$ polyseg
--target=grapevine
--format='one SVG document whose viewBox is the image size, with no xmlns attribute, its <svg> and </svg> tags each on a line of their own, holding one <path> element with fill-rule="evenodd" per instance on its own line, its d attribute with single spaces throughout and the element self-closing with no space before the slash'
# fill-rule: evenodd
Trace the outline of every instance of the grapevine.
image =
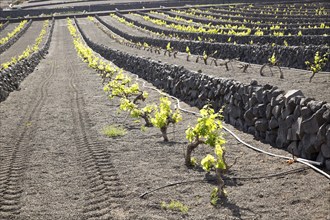
<svg viewBox="0 0 330 220">
<path fill-rule="evenodd" d="M 27 20 L 22 20 L 24 21 L 21 21 L 17 27 L 12 31 L 8 33 L 6 37 L 4 37 L 1 39 L 0 40 L 0 45 L 2 45 L 6 43 L 20 31 L 24 27 L 27 22 Z"/>
<path fill-rule="evenodd" d="M 0 70 L 9 68 L 9 67 L 14 65 L 18 62 L 29 57 L 31 54 L 39 50 L 39 46 L 47 32 L 46 30 L 49 24 L 49 21 L 47 20 L 45 21 L 44 22 L 43 27 L 39 35 L 36 39 L 34 45 L 30 46 L 30 45 L 23 51 L 21 55 L 17 57 L 15 56 L 11 58 L 11 60 L 5 63 L 1 64 Z"/>
<path fill-rule="evenodd" d="M 316 73 L 320 72 L 325 65 L 328 60 L 327 55 L 328 57 L 329 53 L 327 53 L 322 56 L 321 57 L 318 51 L 315 54 L 313 62 L 307 61 L 305 63 L 312 72 L 312 76 L 310 78 L 309 82 L 311 82 L 313 77 L 314 77 Z"/>
<path fill-rule="evenodd" d="M 154 117 L 152 118 L 151 119 L 151 123 L 156 127 L 160 128 L 164 141 L 167 142 L 169 141 L 167 134 L 167 129 L 170 124 L 175 124 L 181 121 L 182 119 L 181 113 L 178 109 L 173 112 L 171 108 L 171 101 L 166 97 L 161 97 L 159 106 L 155 111 Z"/>
<path fill-rule="evenodd" d="M 268 66 L 271 72 L 271 76 L 273 76 L 272 68 L 275 67 L 277 67 L 279 69 L 280 75 L 280 79 L 284 79 L 284 75 L 279 65 L 279 62 L 277 58 L 276 57 L 275 52 L 273 52 L 272 56 L 268 58 L 268 62 L 270 62 L 265 64 L 260 68 L 260 74 L 261 76 L 265 76 L 265 73 L 264 75 L 263 71 L 266 66 Z"/>
<path fill-rule="evenodd" d="M 217 197 L 211 196 L 211 203 L 214 204 L 217 202 L 217 199 L 225 197 L 226 195 L 224 188 L 224 182 L 222 178 L 223 173 L 227 170 L 227 165 L 225 159 L 225 149 L 223 145 L 225 144 L 225 140 L 222 133 L 222 117 L 221 112 L 215 113 L 210 105 L 205 105 L 200 111 L 200 118 L 197 119 L 197 124 L 193 127 L 189 127 L 186 131 L 186 137 L 190 143 L 188 144 L 185 157 L 185 164 L 189 167 L 193 166 L 194 162 L 191 158 L 192 153 L 200 144 L 204 144 L 214 148 L 214 155 L 209 154 L 204 157 L 201 162 L 202 167 L 205 171 L 210 172 L 214 167 L 218 183 L 217 187 L 214 191 L 216 192 Z"/>
</svg>

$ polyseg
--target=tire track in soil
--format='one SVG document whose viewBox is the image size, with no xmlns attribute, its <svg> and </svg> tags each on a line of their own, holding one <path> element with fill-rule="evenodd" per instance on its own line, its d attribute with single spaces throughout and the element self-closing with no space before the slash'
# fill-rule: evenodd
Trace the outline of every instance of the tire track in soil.
<svg viewBox="0 0 330 220">
<path fill-rule="evenodd" d="M 41 110 L 45 103 L 48 93 L 48 88 L 55 71 L 56 63 L 54 60 L 51 65 L 50 71 L 44 71 L 44 74 L 50 73 L 41 84 L 41 86 L 37 92 L 38 96 L 30 105 L 26 113 L 20 121 L 20 126 L 13 137 L 18 137 L 12 141 L 14 145 L 8 145 L 3 148 L 4 152 L 0 152 L 5 159 L 1 162 L 0 171 L 0 219 L 18 215 L 21 207 L 20 203 L 20 199 L 23 191 L 20 185 L 22 178 L 24 175 L 25 167 L 29 157 L 31 140 L 33 139 L 34 133 L 34 129 L 28 125 L 33 121 L 37 121 L 39 117 Z"/>
<path fill-rule="evenodd" d="M 125 192 L 125 188 L 119 177 L 115 168 L 111 161 L 110 155 L 107 150 L 106 146 L 102 143 L 97 142 L 96 136 L 90 128 L 92 126 L 87 113 L 84 109 L 84 100 L 75 84 L 75 80 L 77 72 L 71 62 L 67 70 L 70 75 L 69 85 L 72 92 L 71 109 L 73 118 L 74 140 L 76 144 L 76 147 L 81 156 L 82 165 L 84 167 L 88 183 L 87 195 L 85 199 L 84 216 L 87 219 L 126 219 L 125 214 L 121 207 L 123 198 L 126 197 Z"/>
</svg>

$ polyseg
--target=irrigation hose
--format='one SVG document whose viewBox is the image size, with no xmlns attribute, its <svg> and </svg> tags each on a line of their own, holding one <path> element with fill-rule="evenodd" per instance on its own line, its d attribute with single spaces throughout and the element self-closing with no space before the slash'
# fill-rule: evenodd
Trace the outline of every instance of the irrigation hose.
<svg viewBox="0 0 330 220">
<path fill-rule="evenodd" d="M 242 144 L 248 147 L 249 148 L 261 153 L 263 153 L 267 155 L 288 160 L 292 160 L 292 157 L 284 156 L 272 153 L 253 146 L 240 139 L 235 133 L 228 128 L 224 126 L 223 125 L 224 130 L 231 134 L 234 138 Z M 313 165 L 321 166 L 320 165 L 322 164 L 319 162 L 305 159 L 301 158 L 295 158 L 294 161 L 296 161 L 308 166 L 317 172 L 325 176 L 326 178 L 330 179 L 330 175 Z M 195 115 L 201 115 L 197 112 L 191 111 L 185 109 L 180 106 L 180 101 L 179 99 L 175 97 L 165 93 L 153 87 L 145 86 L 146 82 L 141 80 L 137 75 L 136 81 L 137 80 L 138 80 L 142 82 L 144 88 L 148 88 L 156 91 L 161 94 L 171 98 L 177 101 L 177 106 L 181 111 Z"/>
<path fill-rule="evenodd" d="M 304 171 L 310 168 L 308 167 L 305 167 L 301 168 L 297 168 L 292 170 L 286 171 L 281 172 L 263 176 L 242 177 L 234 177 L 236 176 L 230 177 L 230 176 L 222 178 L 225 180 L 248 180 L 261 179 L 270 178 L 287 175 L 287 174 L 291 174 Z M 142 193 L 139 197 L 142 198 L 146 196 L 147 195 L 159 190 L 169 187 L 178 185 L 183 184 L 198 182 L 210 182 L 211 180 L 202 179 L 198 179 L 196 180 L 192 180 L 176 182 L 167 184 Z"/>
</svg>

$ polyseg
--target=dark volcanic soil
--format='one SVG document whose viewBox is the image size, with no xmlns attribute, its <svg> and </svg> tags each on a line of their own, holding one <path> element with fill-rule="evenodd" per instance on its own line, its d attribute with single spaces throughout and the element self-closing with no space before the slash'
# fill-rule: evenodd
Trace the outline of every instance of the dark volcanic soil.
<svg viewBox="0 0 330 220">
<path fill-rule="evenodd" d="M 183 121 L 174 128 L 170 128 L 170 143 L 163 143 L 159 129 L 151 128 L 144 132 L 140 130 L 140 124 L 136 123 L 123 113 L 118 114 L 118 100 L 109 100 L 103 91 L 100 77 L 78 58 L 64 20 L 58 20 L 55 25 L 54 34 L 49 53 L 34 72 L 21 84 L 20 91 L 13 92 L 0 106 L 0 219 L 167 219 L 307 219 L 330 219 L 330 183 L 328 179 L 300 164 L 295 163 L 290 165 L 282 160 L 257 153 L 245 147 L 228 134 L 226 146 L 229 165 L 237 158 L 237 162 L 226 175 L 225 181 L 228 193 L 228 200 L 214 208 L 209 202 L 210 193 L 214 185 L 213 173 L 208 175 L 198 167 L 194 169 L 187 169 L 184 165 L 183 156 L 184 148 L 187 144 L 184 130 L 196 120 L 195 116 L 183 113 Z M 102 134 L 101 129 L 110 124 L 119 124 L 127 128 L 127 135 L 117 138 L 108 138 Z M 274 153 L 288 155 L 288 153 L 278 150 L 254 140 L 252 136 L 240 132 L 230 126 L 226 125 L 248 143 Z M 179 211 L 162 209 L 160 203 L 177 200 L 189 207 L 188 213 L 184 214 Z M 194 182 L 183 183 L 153 192 L 140 199 L 141 194 L 166 184 L 190 180 Z M 194 154 L 199 160 L 213 149 L 200 147 Z M 150 94 L 149 102 L 157 102 L 160 96 L 158 92 L 145 87 Z M 194 111 L 198 110 L 181 103 L 181 107 Z"/>
</svg>

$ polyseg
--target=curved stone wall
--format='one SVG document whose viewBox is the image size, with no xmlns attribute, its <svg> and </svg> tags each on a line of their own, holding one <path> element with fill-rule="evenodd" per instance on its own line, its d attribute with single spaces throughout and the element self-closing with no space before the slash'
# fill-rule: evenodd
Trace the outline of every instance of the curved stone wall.
<svg viewBox="0 0 330 220">
<path fill-rule="evenodd" d="M 21 60 L 13 66 L 0 72 L 0 102 L 4 101 L 9 95 L 9 93 L 17 89 L 18 89 L 19 85 L 24 79 L 27 76 L 34 71 L 35 68 L 47 53 L 50 45 L 51 39 L 53 32 L 55 20 L 53 18 L 51 27 L 46 41 L 42 47 L 43 48 L 40 48 L 38 52 L 33 53 L 29 58 Z"/>
<path fill-rule="evenodd" d="M 237 128 L 253 135 L 257 138 L 279 148 L 285 149 L 297 156 L 307 159 L 321 161 L 330 171 L 330 104 L 320 101 L 316 101 L 304 96 L 301 91 L 297 90 L 284 91 L 271 85 L 259 85 L 257 81 L 253 81 L 249 84 L 244 84 L 238 81 L 218 78 L 190 71 L 180 66 L 165 64 L 146 58 L 130 55 L 124 52 L 113 50 L 103 45 L 98 45 L 87 38 L 77 22 L 77 26 L 86 42 L 92 49 L 122 68 L 136 74 L 140 77 L 152 83 L 158 88 L 165 90 L 169 94 L 173 95 L 190 104 L 200 108 L 204 105 L 210 102 L 217 111 L 224 106 L 224 117 L 227 122 L 233 125 Z"/>
</svg>

